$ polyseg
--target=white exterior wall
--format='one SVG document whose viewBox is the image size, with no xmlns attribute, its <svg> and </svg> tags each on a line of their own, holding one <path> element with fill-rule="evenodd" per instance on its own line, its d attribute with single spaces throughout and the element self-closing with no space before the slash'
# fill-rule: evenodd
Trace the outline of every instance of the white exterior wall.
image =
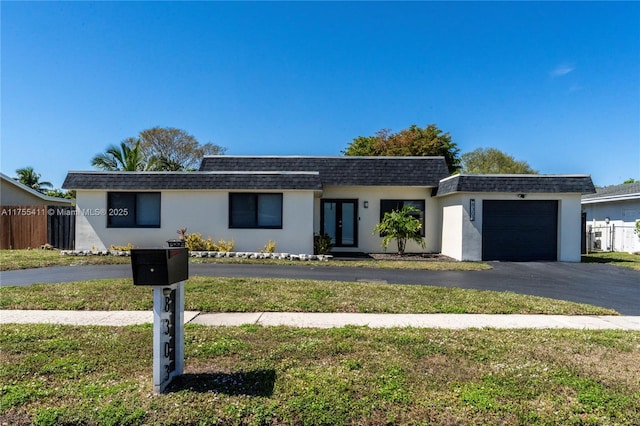
<svg viewBox="0 0 640 426">
<path fill-rule="evenodd" d="M 458 260 L 471 260 L 469 261 L 481 260 L 482 256 L 482 241 L 481 224 L 478 228 L 478 209 L 480 205 L 478 197 L 461 194 L 455 194 L 440 199 L 443 213 L 441 245 L 443 254 Z M 475 199 L 475 221 L 470 221 L 470 199 Z"/>
<path fill-rule="evenodd" d="M 635 229 L 635 222 L 640 219 L 640 199 L 632 199 L 628 200 L 614 200 L 605 202 L 591 203 L 582 203 L 582 209 L 587 215 L 587 234 L 590 245 L 590 249 L 598 248 L 604 250 L 609 250 L 632 253 L 640 251 L 640 238 Z M 606 223 L 605 218 L 609 218 L 609 223 Z"/>
<path fill-rule="evenodd" d="M 425 249 L 413 242 L 407 242 L 406 253 L 419 252 L 440 252 L 440 221 L 441 215 L 438 200 L 430 196 L 432 188 L 420 187 L 361 187 L 357 186 L 345 187 L 329 186 L 324 189 L 322 198 L 329 199 L 358 199 L 358 247 L 343 248 L 344 251 L 360 251 L 368 253 L 379 253 L 384 251 L 381 245 L 382 238 L 371 233 L 380 220 L 380 201 L 384 199 L 403 200 L 425 200 Z M 316 198 L 316 205 L 315 209 L 317 213 L 314 219 L 314 233 L 320 233 L 320 198 Z M 387 252 L 396 252 L 395 241 L 392 241 L 387 248 Z M 364 201 L 368 201 L 368 208 L 364 208 Z M 334 250 L 339 252 L 339 248 Z"/>
<path fill-rule="evenodd" d="M 260 251 L 270 239 L 276 242 L 276 251 L 296 254 L 301 253 L 308 254 L 313 253 L 313 191 L 283 191 L 283 229 L 230 229 L 229 226 L 228 191 L 199 191 L 175 190 L 161 192 L 161 228 L 107 228 L 107 215 L 95 216 L 76 216 L 76 250 L 89 250 L 93 248 L 100 250 L 108 249 L 112 245 L 126 245 L 131 242 L 137 247 L 158 247 L 165 246 L 167 240 L 177 238 L 177 230 L 186 227 L 188 233 L 201 233 L 203 238 L 210 237 L 214 240 L 235 240 L 234 251 Z M 107 193 L 103 191 L 92 191 L 78 190 L 76 199 L 77 211 L 88 211 L 107 208 Z"/>
<path fill-rule="evenodd" d="M 516 194 L 504 193 L 466 193 L 462 194 L 454 194 L 440 198 L 443 211 L 442 254 L 446 255 L 458 260 L 477 261 L 482 260 L 482 204 L 484 200 L 516 200 Z M 581 210 L 579 194 L 527 194 L 526 200 L 558 200 L 558 261 L 579 262 L 581 258 Z M 471 199 L 475 199 L 475 220 L 471 222 L 469 212 Z"/>
</svg>

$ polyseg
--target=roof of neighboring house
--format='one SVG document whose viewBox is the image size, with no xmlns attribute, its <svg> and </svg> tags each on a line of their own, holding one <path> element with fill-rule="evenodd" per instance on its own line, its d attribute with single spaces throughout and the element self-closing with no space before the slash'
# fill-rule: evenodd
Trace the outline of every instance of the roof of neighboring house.
<svg viewBox="0 0 640 426">
<path fill-rule="evenodd" d="M 0 172 L 0 179 L 3 185 L 7 183 L 12 185 L 40 199 L 45 203 L 50 203 L 67 204 L 71 205 L 74 201 L 69 199 L 56 197 L 48 196 L 38 191 L 23 184 L 17 180 L 10 177 L 5 174 Z"/>
<path fill-rule="evenodd" d="M 633 199 L 640 199 L 640 182 L 625 184 L 604 187 L 595 189 L 595 193 L 582 196 L 582 204 L 607 202 L 610 201 L 617 201 Z"/>
<path fill-rule="evenodd" d="M 61 187 L 73 189 L 114 190 L 177 190 L 181 189 L 202 190 L 218 189 L 227 190 L 253 190 L 257 189 L 266 190 L 318 190 L 322 189 L 318 172 L 169 172 L 132 172 L 70 171 Z"/>
<path fill-rule="evenodd" d="M 444 157 L 395 157 L 317 156 L 207 156 L 203 158 L 200 171 L 295 171 L 318 172 L 323 185 L 376 186 L 419 186 L 436 187 L 441 179 L 450 175 Z"/>
<path fill-rule="evenodd" d="M 595 190 L 590 176 L 586 175 L 535 175 L 529 174 L 475 175 L 458 174 L 442 180 L 437 191 L 437 197 L 459 192 L 482 192 L 531 193 L 576 193 L 585 194 L 594 192 Z"/>
</svg>

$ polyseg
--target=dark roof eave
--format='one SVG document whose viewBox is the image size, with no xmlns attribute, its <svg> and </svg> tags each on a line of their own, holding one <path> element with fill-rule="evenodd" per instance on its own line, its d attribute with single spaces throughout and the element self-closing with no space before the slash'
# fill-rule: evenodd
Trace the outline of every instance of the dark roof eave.
<svg viewBox="0 0 640 426">
<path fill-rule="evenodd" d="M 436 196 L 445 196 L 457 193 L 477 193 L 481 192 L 490 193 L 536 193 L 540 194 L 557 193 L 587 194 L 595 191 L 590 175 L 455 175 L 440 181 Z"/>
</svg>

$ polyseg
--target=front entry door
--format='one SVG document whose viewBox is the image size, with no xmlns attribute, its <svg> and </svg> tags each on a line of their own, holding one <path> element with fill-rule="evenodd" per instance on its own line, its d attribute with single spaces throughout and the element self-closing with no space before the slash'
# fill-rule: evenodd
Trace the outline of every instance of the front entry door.
<svg viewBox="0 0 640 426">
<path fill-rule="evenodd" d="M 356 247 L 358 244 L 357 221 L 357 214 L 358 200 L 352 199 L 323 199 L 321 203 L 321 234 L 328 234 L 334 247 Z"/>
</svg>

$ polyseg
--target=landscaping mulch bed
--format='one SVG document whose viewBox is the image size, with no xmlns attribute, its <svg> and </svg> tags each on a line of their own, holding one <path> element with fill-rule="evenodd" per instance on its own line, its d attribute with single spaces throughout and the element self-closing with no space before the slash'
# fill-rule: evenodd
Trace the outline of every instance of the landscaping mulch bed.
<svg viewBox="0 0 640 426">
<path fill-rule="evenodd" d="M 373 259 L 378 260 L 388 260 L 411 261 L 435 261 L 446 262 L 448 261 L 455 262 L 456 260 L 450 257 L 441 254 L 435 253 L 411 253 L 402 255 L 391 253 L 373 253 L 368 255 Z"/>
</svg>

